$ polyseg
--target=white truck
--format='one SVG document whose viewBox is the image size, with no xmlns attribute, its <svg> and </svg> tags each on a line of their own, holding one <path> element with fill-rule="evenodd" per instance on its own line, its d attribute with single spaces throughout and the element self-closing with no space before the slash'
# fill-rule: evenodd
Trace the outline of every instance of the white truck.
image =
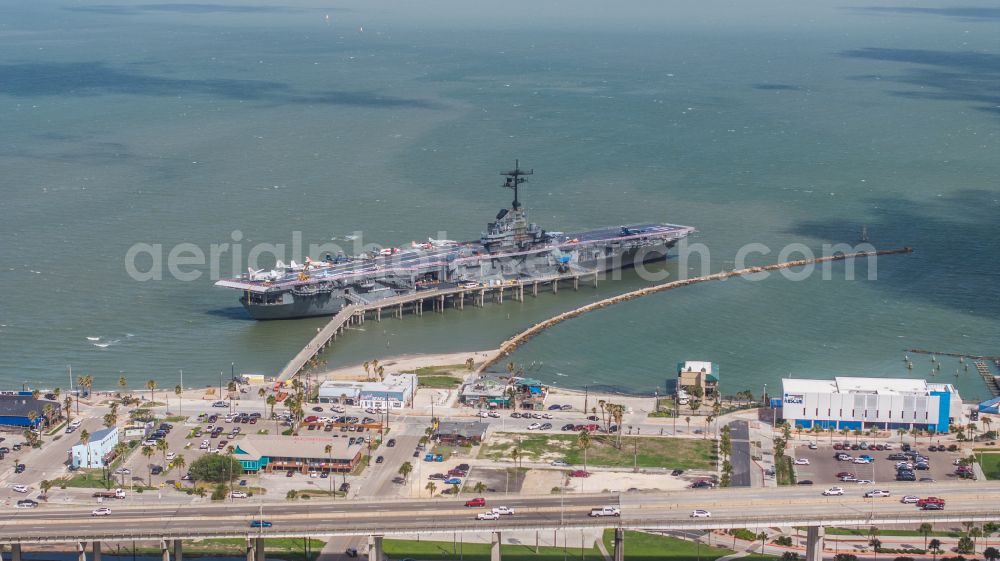
<svg viewBox="0 0 1000 561">
<path fill-rule="evenodd" d="M 620 508 L 613 506 L 604 506 L 604 507 L 592 509 L 589 516 L 594 517 L 616 516 L 620 516 Z"/>
</svg>

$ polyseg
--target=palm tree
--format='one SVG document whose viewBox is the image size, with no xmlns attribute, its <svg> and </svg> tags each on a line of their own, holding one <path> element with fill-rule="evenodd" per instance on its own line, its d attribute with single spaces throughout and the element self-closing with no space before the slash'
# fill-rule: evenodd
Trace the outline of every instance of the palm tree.
<svg viewBox="0 0 1000 561">
<path fill-rule="evenodd" d="M 512 459 L 516 467 L 518 465 L 518 461 L 521 455 L 520 450 L 516 447 L 512 449 L 511 454 Z"/>
<path fill-rule="evenodd" d="M 472 357 L 468 358 L 467 358 L 465 362 L 465 366 L 467 370 L 472 371 L 474 368 L 475 363 L 473 358 Z"/>
<path fill-rule="evenodd" d="M 480 494 L 484 493 L 487 489 L 487 485 L 482 481 L 478 481 L 474 487 L 473 490 L 475 493 Z"/>
<path fill-rule="evenodd" d="M 90 450 L 89 446 L 90 438 L 90 433 L 85 429 L 80 433 L 80 438 L 81 444 L 85 447 L 87 455 L 86 466 L 88 468 L 90 468 Z"/>
<path fill-rule="evenodd" d="M 122 389 L 123 393 L 127 386 L 127 380 L 125 375 L 121 375 L 118 380 L 118 386 Z"/>
<path fill-rule="evenodd" d="M 179 470 L 177 471 L 183 470 L 186 466 L 186 460 L 183 455 L 179 454 L 170 462 L 170 468 Z"/>
<path fill-rule="evenodd" d="M 763 555 L 767 536 L 766 532 L 760 532 L 757 536 L 757 537 L 761 542 L 761 555 Z"/>
<path fill-rule="evenodd" d="M 877 556 L 882 544 L 878 538 L 873 537 L 869 542 L 873 549 L 874 555 L 874 559 L 877 560 Z"/>
<path fill-rule="evenodd" d="M 181 395 L 183 390 L 182 386 L 178 384 L 174 387 L 174 392 L 178 399 L 178 414 L 182 416 L 182 404 Z"/>
<path fill-rule="evenodd" d="M 425 487 L 425 489 L 429 491 L 429 494 L 432 498 L 437 488 L 434 482 L 433 481 L 429 481 Z"/>
<path fill-rule="evenodd" d="M 261 387 L 258 391 L 258 397 L 262 399 L 263 399 L 267 396 L 267 392 L 265 388 Z"/>
<path fill-rule="evenodd" d="M 64 400 L 62 410 L 65 414 L 68 423 L 70 421 L 72 416 L 71 409 L 73 400 L 71 396 L 67 395 Z"/>
<path fill-rule="evenodd" d="M 584 455 L 584 472 L 587 468 L 587 452 L 591 444 L 591 437 L 590 432 L 586 430 L 582 430 L 578 436 L 578 445 L 583 449 Z"/>
<path fill-rule="evenodd" d="M 329 491 L 330 495 L 335 497 L 332 487 L 333 487 L 333 479 L 334 479 L 332 471 L 332 452 L 333 448 L 331 444 L 324 445 L 324 452 L 328 454 L 328 461 L 327 470 L 329 482 Z"/>
<path fill-rule="evenodd" d="M 977 542 L 979 537 L 983 536 L 983 530 L 978 527 L 973 527 L 968 531 L 969 536 L 973 541 L 973 550 L 974 552 L 977 545 Z"/>
<path fill-rule="evenodd" d="M 166 464 L 166 455 L 169 449 L 169 445 L 165 439 L 157 441 L 156 448 L 157 451 L 161 452 L 163 459 L 163 463 Z"/>
<path fill-rule="evenodd" d="M 412 464 L 409 462 L 404 462 L 400 467 L 398 472 L 404 479 L 404 483 L 406 482 L 410 473 L 412 472 L 413 468 Z"/>
<path fill-rule="evenodd" d="M 112 412 L 108 412 L 110 413 L 105 414 L 103 418 L 103 423 L 106 428 L 114 427 L 117 423 L 117 414 Z"/>
<path fill-rule="evenodd" d="M 378 377 L 379 382 L 381 382 L 384 378 L 384 366 L 379 366 L 376 370 Z"/>
<path fill-rule="evenodd" d="M 90 393 L 90 389 L 93 383 L 93 377 L 90 375 L 82 375 L 77 378 L 78 385 L 82 388 L 87 388 L 88 396 Z M 79 400 L 81 392 L 78 391 L 77 393 L 76 408 L 76 412 L 79 416 Z"/>
<path fill-rule="evenodd" d="M 146 382 L 146 388 L 150 390 L 151 394 L 150 402 L 155 402 L 155 389 L 157 388 L 157 384 L 155 380 L 151 379 Z"/>
<path fill-rule="evenodd" d="M 370 372 L 371 364 L 369 361 L 365 361 L 362 365 L 366 375 L 366 379 L 370 378 Z"/>
<path fill-rule="evenodd" d="M 933 559 L 936 561 L 937 554 L 940 552 L 941 541 L 936 538 L 931 540 L 928 545 L 933 554 Z"/>
<path fill-rule="evenodd" d="M 706 418 L 706 428 L 710 429 L 712 421 L 716 418 L 712 415 L 707 415 Z M 707 438 L 707 436 L 708 430 L 706 430 L 703 434 L 703 439 Z"/>
<path fill-rule="evenodd" d="M 690 426 L 691 418 L 692 417 L 688 416 L 684 418 L 687 425 L 687 431 L 690 432 Z"/>
<path fill-rule="evenodd" d="M 918 528 L 918 532 L 923 535 L 924 539 L 924 549 L 926 552 L 928 545 L 927 540 L 930 533 L 932 532 L 933 528 L 931 524 L 926 522 L 921 524 Z"/>
<path fill-rule="evenodd" d="M 144 445 L 141 449 L 142 455 L 147 458 L 147 462 L 148 474 L 148 486 L 152 486 L 151 482 L 151 478 L 152 464 L 148 462 L 149 459 L 155 454 L 155 450 L 152 446 Z"/>
<path fill-rule="evenodd" d="M 227 385 L 227 391 L 229 395 L 229 399 L 231 402 L 234 398 L 237 391 L 237 385 L 235 381 L 230 381 Z M 298 394 L 299 388 L 301 385 L 301 381 L 295 387 Z M 297 378 L 295 381 L 298 382 Z"/>
<path fill-rule="evenodd" d="M 46 501 L 48 499 L 47 494 L 50 489 L 54 486 L 54 482 L 49 480 L 43 480 L 39 483 L 39 487 Z"/>
</svg>

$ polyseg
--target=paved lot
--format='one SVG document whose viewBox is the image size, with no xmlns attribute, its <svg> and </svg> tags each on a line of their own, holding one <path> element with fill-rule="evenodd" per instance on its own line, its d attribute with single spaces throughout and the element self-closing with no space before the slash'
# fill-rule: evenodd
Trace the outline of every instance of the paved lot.
<svg viewBox="0 0 1000 561">
<path fill-rule="evenodd" d="M 796 458 L 807 458 L 811 465 L 795 466 L 797 480 L 812 480 L 817 485 L 840 485 L 847 489 L 856 483 L 841 483 L 836 474 L 840 472 L 850 472 L 860 479 L 873 480 L 877 485 L 882 484 L 907 485 L 915 482 L 896 482 L 895 477 L 896 472 L 895 465 L 897 460 L 887 460 L 888 455 L 901 452 L 898 441 L 894 443 L 892 451 L 848 450 L 843 452 L 856 457 L 866 454 L 874 457 L 875 461 L 869 464 L 856 464 L 846 461 L 837 461 L 833 455 L 840 452 L 834 450 L 828 441 L 818 443 L 818 449 L 810 450 L 807 445 L 797 446 L 794 453 Z M 915 471 L 917 478 L 931 477 L 937 482 L 956 480 L 953 461 L 961 456 L 956 452 L 929 452 L 926 444 L 916 448 L 921 454 L 930 458 L 930 470 L 922 471 Z"/>
</svg>

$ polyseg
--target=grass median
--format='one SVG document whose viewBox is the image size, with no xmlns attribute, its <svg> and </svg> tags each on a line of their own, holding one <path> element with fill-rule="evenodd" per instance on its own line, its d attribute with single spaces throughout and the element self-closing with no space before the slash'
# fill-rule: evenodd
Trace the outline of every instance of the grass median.
<svg viewBox="0 0 1000 561">
<path fill-rule="evenodd" d="M 586 453 L 588 466 L 629 467 L 636 465 L 641 468 L 698 469 L 714 470 L 716 466 L 716 447 L 714 441 L 705 439 L 690 439 L 666 437 L 623 437 L 620 450 L 615 444 L 613 435 L 593 435 Z M 482 446 L 478 457 L 497 460 L 511 460 L 514 449 L 517 449 L 522 461 L 543 462 L 562 460 L 573 465 L 583 465 L 584 451 L 580 444 L 578 434 L 550 434 L 540 433 L 532 434 L 498 433 L 491 436 L 488 442 Z"/>
<path fill-rule="evenodd" d="M 449 541 L 397 540 L 386 539 L 383 543 L 384 552 L 391 559 L 412 558 L 421 561 L 432 561 L 458 559 L 465 561 L 490 561 L 491 545 L 487 543 L 466 543 Z M 537 554 L 532 544 L 501 544 L 501 556 L 504 561 L 562 561 L 567 558 L 597 561 L 604 559 L 597 547 L 584 548 L 574 547 L 565 548 L 547 546 L 539 548 Z"/>
</svg>

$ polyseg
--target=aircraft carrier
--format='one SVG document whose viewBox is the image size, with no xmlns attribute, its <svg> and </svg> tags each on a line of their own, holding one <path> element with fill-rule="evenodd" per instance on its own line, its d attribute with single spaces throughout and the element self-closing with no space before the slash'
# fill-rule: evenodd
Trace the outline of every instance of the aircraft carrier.
<svg viewBox="0 0 1000 561">
<path fill-rule="evenodd" d="M 519 188 L 534 171 L 522 171 L 516 161 L 514 169 L 501 174 L 505 179 L 503 186 L 514 191 L 511 207 L 501 209 L 477 240 L 462 242 L 430 239 L 425 243 L 413 243 L 407 248 L 386 248 L 358 256 L 326 255 L 319 260 L 306 259 L 304 264 L 279 264 L 270 271 L 249 271 L 238 278 L 217 281 L 216 286 L 241 290 L 240 301 L 252 318 L 260 320 L 285 319 L 337 314 L 347 304 L 370 304 L 384 299 L 430 289 L 458 286 L 493 286 L 516 281 L 522 282 L 632 267 L 638 263 L 664 259 L 671 247 L 694 231 L 693 227 L 662 223 L 633 224 L 571 233 L 544 230 L 535 223 L 530 223 L 519 199 Z"/>
</svg>

